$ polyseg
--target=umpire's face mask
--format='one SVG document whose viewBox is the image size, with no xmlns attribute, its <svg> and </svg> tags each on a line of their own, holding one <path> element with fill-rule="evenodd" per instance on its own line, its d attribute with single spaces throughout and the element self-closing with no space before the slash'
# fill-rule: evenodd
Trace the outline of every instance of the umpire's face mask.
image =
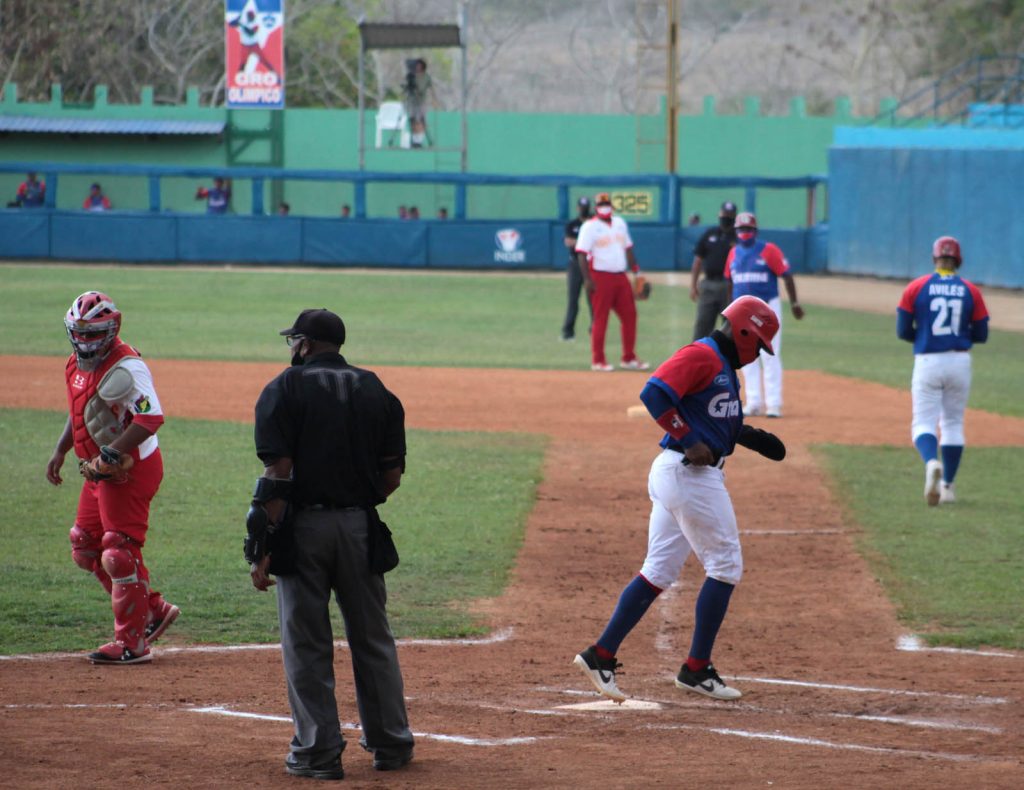
<svg viewBox="0 0 1024 790">
<path fill-rule="evenodd" d="M 730 229 L 734 227 L 735 223 L 735 216 L 720 216 L 719 219 L 720 226 L 724 229 Z"/>
</svg>

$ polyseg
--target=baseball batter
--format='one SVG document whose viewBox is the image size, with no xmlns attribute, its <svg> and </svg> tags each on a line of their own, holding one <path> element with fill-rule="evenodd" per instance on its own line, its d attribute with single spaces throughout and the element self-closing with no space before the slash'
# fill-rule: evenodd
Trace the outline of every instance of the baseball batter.
<svg viewBox="0 0 1024 790">
<path fill-rule="evenodd" d="M 584 223 L 580 229 L 575 249 L 587 294 L 591 300 L 593 319 L 591 332 L 592 370 L 602 372 L 614 371 L 614 367 L 608 363 L 605 354 L 605 336 L 610 312 L 614 311 L 620 320 L 622 343 L 621 368 L 631 370 L 647 370 L 649 365 L 636 357 L 637 313 L 634 298 L 639 270 L 627 224 L 621 217 L 614 216 L 609 193 L 600 193 L 595 198 L 596 216 Z M 632 285 L 626 272 L 628 267 L 635 275 Z"/>
<path fill-rule="evenodd" d="M 162 481 L 162 460 L 155 433 L 164 420 L 150 371 L 136 350 L 119 338 L 122 315 L 108 295 L 92 290 L 75 299 L 65 317 L 65 327 L 73 349 L 65 368 L 69 415 L 46 471 L 48 481 L 56 486 L 63 482 L 60 472 L 68 451 L 74 448 L 84 480 L 70 537 L 73 562 L 95 575 L 110 597 L 114 616 L 114 640 L 87 656 L 94 664 L 125 665 L 151 661 L 149 645 L 160 637 L 181 612 L 149 586 L 149 574 L 141 555 L 147 532 L 150 502 Z"/>
<path fill-rule="evenodd" d="M 957 274 L 963 260 L 959 242 L 953 236 L 942 236 L 933 243 L 932 256 L 935 272 L 915 279 L 904 290 L 897 309 L 897 333 L 900 338 L 913 344 L 915 359 L 912 379 L 912 440 L 925 464 L 924 496 L 929 506 L 955 502 L 954 482 L 965 444 L 964 415 L 971 383 L 971 345 L 987 341 L 989 316 L 980 289 Z M 939 442 L 937 427 L 941 438 L 941 461 Z"/>
<path fill-rule="evenodd" d="M 712 648 L 743 569 L 737 522 L 721 469 L 737 443 L 776 461 L 785 457 L 785 446 L 774 434 L 744 425 L 736 370 L 764 351 L 771 355 L 771 342 L 778 329 L 778 319 L 768 304 L 754 296 L 742 296 L 722 312 L 724 328 L 682 348 L 656 369 L 639 396 L 652 417 L 665 432 L 649 475 L 648 490 L 651 501 L 647 555 L 638 575 L 623 589 L 615 611 L 598 641 L 576 656 L 574 661 L 602 695 L 619 702 L 626 700 L 615 681 L 617 649 L 659 594 L 675 582 L 692 550 L 705 569 L 706 577 L 696 602 L 696 616 L 689 654 L 675 680 L 676 687 L 721 700 L 739 699 L 741 692 L 722 681 L 711 661 Z"/>
<path fill-rule="evenodd" d="M 796 319 L 802 319 L 804 312 L 797 298 L 795 283 L 788 262 L 779 248 L 774 243 L 757 240 L 757 218 L 752 212 L 742 212 L 736 218 L 736 243 L 730 252 L 725 266 L 725 276 L 731 283 L 730 300 L 745 295 L 756 296 L 769 304 L 778 318 L 779 327 L 770 353 L 762 353 L 743 368 L 746 395 L 745 414 L 751 416 L 781 417 L 783 404 L 783 373 L 781 357 L 782 332 L 781 327 L 782 316 L 778 284 L 780 277 L 785 284 L 792 312 Z"/>
</svg>

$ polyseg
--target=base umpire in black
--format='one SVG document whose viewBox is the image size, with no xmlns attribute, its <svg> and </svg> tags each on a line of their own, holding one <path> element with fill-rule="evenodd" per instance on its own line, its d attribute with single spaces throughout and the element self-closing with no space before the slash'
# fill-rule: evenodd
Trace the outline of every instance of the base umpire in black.
<svg viewBox="0 0 1024 790">
<path fill-rule="evenodd" d="M 561 331 L 561 340 L 570 342 L 575 336 L 575 325 L 578 313 L 580 296 L 583 285 L 583 275 L 576 258 L 575 248 L 580 229 L 583 223 L 590 219 L 590 199 L 584 196 L 578 199 L 578 216 L 566 224 L 564 242 L 570 256 L 567 269 L 567 308 Z M 589 293 L 584 293 L 586 299 L 592 322 L 593 311 Z"/>
<path fill-rule="evenodd" d="M 283 660 L 294 729 L 285 769 L 292 775 L 321 779 L 343 779 L 340 757 L 346 744 L 341 733 L 336 701 L 329 603 L 332 590 L 342 612 L 351 656 L 364 748 L 373 753 L 374 769 L 399 769 L 413 758 L 413 737 L 408 724 L 403 684 L 394 638 L 385 613 L 386 593 L 383 572 L 398 564 L 389 533 L 375 510 L 400 484 L 406 452 L 403 407 L 372 372 L 351 366 L 338 351 L 346 338 L 342 318 L 325 309 L 303 310 L 292 326 L 282 332 L 292 353 L 292 365 L 266 385 L 256 404 L 255 439 L 257 454 L 265 466 L 247 520 L 246 559 L 250 561 L 253 586 L 262 591 L 277 583 Z"/>
<path fill-rule="evenodd" d="M 711 335 L 718 317 L 731 301 L 728 282 L 724 277 L 724 268 L 731 247 L 735 244 L 736 234 L 734 225 L 737 212 L 736 204 L 727 201 L 722 204 L 719 214 L 719 226 L 707 229 L 697 243 L 691 273 L 690 298 L 697 303 L 697 314 L 695 322 L 693 341 Z M 703 271 L 704 278 L 699 278 Z"/>
</svg>

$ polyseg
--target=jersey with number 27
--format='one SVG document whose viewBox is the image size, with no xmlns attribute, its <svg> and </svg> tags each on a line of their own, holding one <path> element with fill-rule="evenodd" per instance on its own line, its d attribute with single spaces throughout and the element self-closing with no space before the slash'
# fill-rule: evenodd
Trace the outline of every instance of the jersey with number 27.
<svg viewBox="0 0 1024 790">
<path fill-rule="evenodd" d="M 980 291 L 975 285 L 955 274 L 946 275 L 934 272 L 911 281 L 903 293 L 897 309 L 912 316 L 915 334 L 914 354 L 969 350 L 972 345 L 971 324 L 988 320 L 989 316 Z"/>
</svg>

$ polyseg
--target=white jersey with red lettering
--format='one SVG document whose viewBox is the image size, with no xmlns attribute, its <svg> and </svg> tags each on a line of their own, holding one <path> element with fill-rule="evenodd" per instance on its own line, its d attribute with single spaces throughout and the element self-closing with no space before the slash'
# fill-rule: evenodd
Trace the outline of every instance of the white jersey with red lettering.
<svg viewBox="0 0 1024 790">
<path fill-rule="evenodd" d="M 612 215 L 610 222 L 596 217 L 589 220 L 582 225 L 577 241 L 575 251 L 587 255 L 593 270 L 614 273 L 625 273 L 628 268 L 627 250 L 633 246 L 627 223 L 622 218 Z"/>
</svg>

